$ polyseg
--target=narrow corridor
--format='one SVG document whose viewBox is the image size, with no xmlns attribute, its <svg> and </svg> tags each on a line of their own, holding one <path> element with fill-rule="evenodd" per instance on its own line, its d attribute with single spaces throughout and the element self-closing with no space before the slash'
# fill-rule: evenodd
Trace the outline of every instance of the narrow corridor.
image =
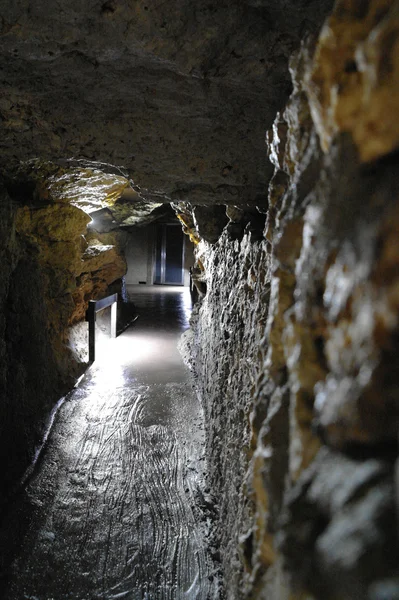
<svg viewBox="0 0 399 600">
<path fill-rule="evenodd" d="M 187 328 L 191 303 L 187 288 L 145 288 L 137 286 L 128 289 L 140 315 L 138 321 L 119 337 L 100 344 L 96 361 L 59 411 L 44 455 L 22 498 L 1 527 L 1 545 L 15 550 L 15 538 L 20 536 L 19 548 L 3 580 L 2 600 L 92 600 L 96 599 L 161 600 L 218 598 L 205 541 L 207 523 L 201 508 L 206 502 L 204 487 L 203 415 L 190 381 L 190 377 L 177 350 L 177 343 L 182 331 Z"/>
</svg>

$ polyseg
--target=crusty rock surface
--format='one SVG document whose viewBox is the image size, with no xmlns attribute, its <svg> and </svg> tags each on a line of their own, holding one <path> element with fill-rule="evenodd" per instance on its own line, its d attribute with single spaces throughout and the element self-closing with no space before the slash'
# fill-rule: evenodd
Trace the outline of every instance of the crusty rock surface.
<svg viewBox="0 0 399 600">
<path fill-rule="evenodd" d="M 360 157 L 363 162 L 373 161 L 397 149 L 399 130 L 396 113 L 399 97 L 399 57 L 398 48 L 399 26 L 399 2 L 390 0 L 373 0 L 375 1 L 338 2 L 335 10 L 324 26 L 319 39 L 312 67 L 306 75 L 306 88 L 315 125 L 320 137 L 322 148 L 327 151 L 338 132 L 351 132 Z"/>
<path fill-rule="evenodd" d="M 23 0 L 6 0 L 2 5 L 0 25 L 0 57 L 3 83 L 0 100 L 1 163 L 4 169 L 17 159 L 88 159 L 123 166 L 148 199 L 207 201 L 226 203 L 264 202 L 267 182 L 271 172 L 264 154 L 264 132 L 272 123 L 276 109 L 284 104 L 290 86 L 287 69 L 288 58 L 304 33 L 319 26 L 332 2 L 327 0 L 277 2 L 269 0 L 243 2 L 239 0 L 152 2 L 137 0 L 73 0 L 62 5 L 38 0 L 30 4 Z"/>
<path fill-rule="evenodd" d="M 211 247 L 198 243 L 197 254 L 207 292 L 193 324 L 201 350 L 196 349 L 198 381 L 209 414 L 216 418 L 208 421 L 211 459 L 221 499 L 219 534 L 228 597 L 267 599 L 303 598 L 352 600 L 396 597 L 398 576 L 397 480 L 395 474 L 399 425 L 398 366 L 398 218 L 399 196 L 398 155 L 399 139 L 388 101 L 386 118 L 373 128 L 370 123 L 386 93 L 395 98 L 398 91 L 396 76 L 379 78 L 384 68 L 395 69 L 390 53 L 380 50 L 384 32 L 391 32 L 389 48 L 396 48 L 396 3 L 376 0 L 368 2 L 338 2 L 318 41 L 308 40 L 290 62 L 294 90 L 283 113 L 279 113 L 267 138 L 269 158 L 276 169 L 268 189 L 269 203 L 263 239 L 264 254 L 258 263 L 255 240 L 245 242 L 245 253 L 236 252 L 245 228 L 240 226 L 243 210 L 228 208 L 230 221 L 220 239 Z M 369 67 L 356 76 L 346 63 L 347 56 L 359 55 L 360 39 L 377 50 L 368 53 Z M 228 349 L 220 334 L 220 320 L 236 322 L 234 347 Z M 243 294 L 243 272 L 263 282 L 254 286 L 251 301 Z M 243 380 L 248 359 L 253 368 L 253 387 Z M 231 549 L 241 539 L 241 570 L 238 575 L 237 556 Z M 339 50 L 337 60 L 327 44 L 333 40 Z M 236 412 L 243 410 L 241 427 Z M 228 231 L 237 241 L 228 243 Z"/>
<path fill-rule="evenodd" d="M 251 234 L 245 235 L 242 240 L 231 240 L 226 230 L 215 246 L 203 241 L 196 250 L 206 272 L 207 294 L 192 318 L 194 337 L 191 342 L 191 350 L 200 398 L 204 406 L 208 434 L 206 443 L 210 470 L 210 485 L 217 507 L 214 536 L 215 545 L 220 551 L 227 597 L 235 599 L 246 584 L 242 566 L 245 550 L 240 547 L 241 539 L 247 535 L 251 523 L 252 507 L 247 496 L 249 491 L 245 486 L 250 442 L 249 416 L 251 408 L 252 392 L 256 377 L 262 363 L 262 354 L 259 350 L 267 313 L 269 262 L 265 242 L 251 242 Z"/>
<path fill-rule="evenodd" d="M 0 498 L 0 509 L 4 506 L 10 492 L 31 461 L 44 433 L 49 413 L 61 394 L 69 389 L 79 371 L 62 338 L 57 338 L 55 328 L 65 319 L 63 329 L 73 305 L 57 297 L 57 286 L 65 287 L 70 283 L 67 276 L 53 277 L 54 273 L 40 266 L 38 252 L 16 231 L 17 209 L 4 188 L 1 191 L 0 216 L 1 232 L 0 240 L 1 268 L 0 302 L 1 324 L 0 347 L 1 365 L 0 412 L 0 460 L 4 466 Z M 52 310 L 53 302 L 57 303 L 56 311 Z"/>
<path fill-rule="evenodd" d="M 82 318 L 89 295 L 102 293 L 123 274 L 123 235 L 117 227 L 153 217 L 154 206 L 172 201 L 184 229 L 196 245 L 197 261 L 193 276 L 199 295 L 190 337 L 193 368 L 206 416 L 210 492 L 214 497 L 214 558 L 222 561 L 227 600 L 360 600 L 398 598 L 398 567 L 399 291 L 398 64 L 398 0 L 338 0 L 319 36 L 307 38 L 289 62 L 292 84 L 287 77 L 288 58 L 308 31 L 315 31 L 332 3 L 259 0 L 208 2 L 145 3 L 125 0 L 73 1 L 61 6 L 10 0 L 1 15 L 3 86 L 0 98 L 1 168 L 6 183 L 0 206 L 1 261 L 0 334 L 3 462 L 7 462 L 5 449 L 14 448 L 7 486 L 20 475 L 34 449 L 53 398 L 71 371 L 70 354 L 56 344 L 53 333 Z M 101 213 L 101 224 L 87 231 L 85 208 Z M 90 196 L 83 197 L 74 188 L 76 175 L 90 185 Z M 53 161 L 55 172 L 42 172 L 43 159 Z M 37 156 L 36 165 L 25 178 L 26 165 Z M 64 175 L 68 201 L 58 185 Z M 93 189 L 102 193 L 93 201 Z"/>
<path fill-rule="evenodd" d="M 287 508 L 284 517 L 284 529 L 279 541 L 295 583 L 312 590 L 316 598 L 368 598 L 372 582 L 386 581 L 397 574 L 398 541 L 395 529 L 395 499 L 391 464 L 381 459 L 355 460 L 323 448 L 319 453 L 309 469 L 300 477 L 296 486 L 286 497 Z"/>
<path fill-rule="evenodd" d="M 38 359 L 56 377 L 36 400 L 53 398 L 62 388 L 57 382 L 74 369 L 70 354 L 65 353 L 65 327 L 83 317 L 88 298 L 100 296 L 124 273 L 123 234 L 109 237 L 117 225 L 129 226 L 149 218 L 162 201 L 194 199 L 199 203 L 264 203 L 266 185 L 270 172 L 264 153 L 264 131 L 289 93 L 288 56 L 297 45 L 304 30 L 317 28 L 331 1 L 291 2 L 282 5 L 271 2 L 191 2 L 184 0 L 170 3 L 118 0 L 74 1 L 61 5 L 41 1 L 4 0 L 0 13 L 0 55 L 2 86 L 0 94 L 0 170 L 5 187 L 1 209 L 2 230 L 1 353 L 12 363 L 23 366 L 30 356 L 16 357 L 7 350 L 11 334 L 7 334 L 8 310 L 14 310 L 7 295 L 15 273 L 20 286 L 26 269 L 36 274 L 28 295 L 15 302 L 19 313 L 32 312 L 31 304 L 41 308 L 37 326 L 21 327 L 21 345 L 27 333 L 55 352 L 52 357 L 36 352 Z M 28 403 L 29 385 L 35 390 L 41 379 L 40 372 L 32 369 L 28 380 L 21 375 L 20 403 Z M 83 212 L 106 211 L 95 237 L 85 234 L 87 218 Z M 10 481 L 33 454 L 32 438 L 20 444 L 21 459 L 15 472 L 10 464 Z M 2 408 L 7 415 L 11 368 L 4 361 Z M 16 414 L 8 434 L 22 440 L 25 426 Z M 40 419 L 50 405 L 28 409 Z"/>
<path fill-rule="evenodd" d="M 33 457 L 42 440 L 51 410 L 59 398 L 70 389 L 87 364 L 87 357 L 73 350 L 69 337 L 70 326 L 84 319 L 89 300 L 105 297 L 113 284 L 112 292 L 121 291 L 121 279 L 127 270 L 122 251 L 126 235 L 122 232 L 97 234 L 93 228 L 87 228 L 92 218 L 66 198 L 51 195 L 45 177 L 38 177 L 37 181 L 17 177 L 13 182 L 7 180 L 9 190 L 3 187 L 0 208 L 0 221 L 1 225 L 0 250 L 2 259 L 0 308 L 1 316 L 0 354 L 2 363 L 0 401 L 0 460 L 6 467 L 0 494 L 0 509 Z"/>
</svg>

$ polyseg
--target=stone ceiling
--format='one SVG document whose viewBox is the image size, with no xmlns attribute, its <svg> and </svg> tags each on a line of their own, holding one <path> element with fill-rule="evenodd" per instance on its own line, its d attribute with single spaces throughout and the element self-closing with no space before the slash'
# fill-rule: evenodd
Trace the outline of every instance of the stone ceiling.
<svg viewBox="0 0 399 600">
<path fill-rule="evenodd" d="M 45 160 L 85 159 L 121 166 L 145 199 L 150 202 L 187 201 L 197 204 L 204 203 L 262 205 L 265 200 L 267 183 L 272 170 L 266 159 L 265 134 L 290 91 L 287 63 L 288 57 L 305 33 L 318 27 L 333 2 L 318 0 L 176 0 L 172 2 L 157 0 L 73 0 L 62 2 L 43 0 L 2 0 L 0 11 L 0 50 L 1 78 L 0 99 L 0 168 L 4 171 L 23 161 L 39 158 Z"/>
</svg>

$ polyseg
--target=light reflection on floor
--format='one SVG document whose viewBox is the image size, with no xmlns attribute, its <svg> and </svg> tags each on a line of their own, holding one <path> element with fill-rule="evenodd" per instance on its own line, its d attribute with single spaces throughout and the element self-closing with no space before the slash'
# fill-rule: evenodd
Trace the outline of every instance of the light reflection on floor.
<svg viewBox="0 0 399 600">
<path fill-rule="evenodd" d="M 117 339 L 99 338 L 96 360 L 79 386 L 60 410 L 39 470 L 27 488 L 24 500 L 26 510 L 40 506 L 40 511 L 34 510 L 19 556 L 13 561 L 7 586 L 1 592 L 2 600 L 18 600 L 22 598 L 83 600 L 126 598 L 130 600 L 205 600 L 219 598 L 216 580 L 208 577 L 213 568 L 204 540 L 205 524 L 196 500 L 205 496 L 204 470 L 205 466 L 203 413 L 177 349 L 178 338 L 187 327 L 191 304 L 188 289 L 142 288 L 128 289 L 137 307 L 139 319 Z M 20 507 L 12 517 L 20 519 Z"/>
<path fill-rule="evenodd" d="M 165 374 L 170 377 L 176 376 L 181 367 L 181 357 L 177 349 L 177 343 L 182 332 L 188 328 L 192 309 L 192 303 L 189 289 L 185 287 L 165 286 L 142 286 L 127 286 L 127 291 L 137 307 L 139 318 L 121 335 L 114 340 L 97 328 L 96 335 L 96 360 L 94 364 L 95 377 L 98 383 L 106 387 L 110 385 L 121 385 L 124 379 L 135 378 L 139 375 L 147 375 L 159 382 Z"/>
</svg>

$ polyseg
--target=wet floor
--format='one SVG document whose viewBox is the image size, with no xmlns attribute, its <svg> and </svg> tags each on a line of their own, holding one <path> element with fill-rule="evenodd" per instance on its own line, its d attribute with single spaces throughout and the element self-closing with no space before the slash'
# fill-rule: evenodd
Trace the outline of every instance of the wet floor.
<svg viewBox="0 0 399 600">
<path fill-rule="evenodd" d="M 112 599 L 141 600 L 216 599 L 218 595 L 212 564 L 206 546 L 207 522 L 203 508 L 208 503 L 204 487 L 203 414 L 176 346 L 182 331 L 187 328 L 191 304 L 187 289 L 131 287 L 129 291 L 141 317 L 123 334 L 114 340 L 100 340 L 96 362 L 59 410 L 44 454 L 28 486 L 0 528 L 0 541 L 3 553 L 2 600 L 79 600 Z M 14 558 L 7 561 L 7 547 Z"/>
</svg>

